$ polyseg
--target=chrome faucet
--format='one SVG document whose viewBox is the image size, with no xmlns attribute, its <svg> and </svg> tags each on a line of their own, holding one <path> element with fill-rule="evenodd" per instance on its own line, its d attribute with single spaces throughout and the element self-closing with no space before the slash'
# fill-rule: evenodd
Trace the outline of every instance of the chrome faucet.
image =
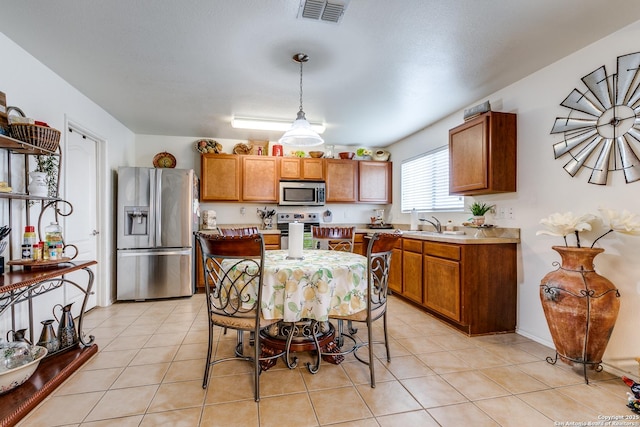
<svg viewBox="0 0 640 427">
<path fill-rule="evenodd" d="M 435 228 L 437 234 L 438 233 L 442 233 L 442 227 L 440 221 L 434 216 L 431 217 L 435 220 L 435 222 L 424 218 L 419 219 L 422 221 L 428 222 L 430 224 Z"/>
</svg>

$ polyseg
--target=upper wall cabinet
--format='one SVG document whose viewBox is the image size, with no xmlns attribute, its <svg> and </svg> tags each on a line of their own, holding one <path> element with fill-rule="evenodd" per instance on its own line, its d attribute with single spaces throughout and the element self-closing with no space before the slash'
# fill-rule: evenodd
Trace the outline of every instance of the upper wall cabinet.
<svg viewBox="0 0 640 427">
<path fill-rule="evenodd" d="M 450 194 L 469 195 L 475 195 L 516 191 L 517 137 L 516 114 L 496 112 L 487 112 L 449 131 L 450 178 L 449 183 Z"/>
<path fill-rule="evenodd" d="M 392 189 L 391 183 L 392 169 L 392 163 L 388 162 L 372 161 L 359 161 L 359 189 L 358 193 L 360 202 L 371 203 L 389 204 L 393 201 L 391 195 Z"/>
<path fill-rule="evenodd" d="M 261 202 L 274 203 L 278 201 L 278 158 L 266 156 L 242 156 L 242 200 L 252 202 Z"/>
<path fill-rule="evenodd" d="M 282 157 L 280 160 L 280 178 L 283 179 L 319 180 L 324 180 L 324 174 L 323 167 L 324 163 L 322 158 L 308 158 L 286 157 Z"/>
<path fill-rule="evenodd" d="M 235 155 L 213 154 L 202 154 L 201 159 L 201 201 L 240 201 L 241 160 L 241 156 Z"/>
<path fill-rule="evenodd" d="M 326 202 L 355 203 L 358 199 L 357 195 L 358 187 L 358 169 L 359 161 L 333 159 L 326 159 L 325 166 L 326 188 Z"/>
</svg>

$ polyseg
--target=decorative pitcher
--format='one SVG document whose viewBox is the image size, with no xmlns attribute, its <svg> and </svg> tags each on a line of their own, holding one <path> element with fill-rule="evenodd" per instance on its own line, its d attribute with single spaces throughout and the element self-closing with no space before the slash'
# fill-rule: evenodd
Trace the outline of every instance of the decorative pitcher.
<svg viewBox="0 0 640 427">
<path fill-rule="evenodd" d="M 31 343 L 26 337 L 26 330 L 28 329 L 20 329 L 15 331 L 10 329 L 7 333 L 6 337 L 7 341 L 22 342 L 24 342 L 28 344 L 32 344 Z"/>
<path fill-rule="evenodd" d="M 58 328 L 58 338 L 60 342 L 60 348 L 70 347 L 78 342 L 78 338 L 71 310 L 72 303 L 69 304 L 63 307 L 61 304 L 56 304 L 53 309 L 54 316 L 59 323 Z M 55 309 L 59 306 L 62 308 L 61 316 L 59 320 L 55 313 Z"/>
<path fill-rule="evenodd" d="M 34 171 L 29 173 L 31 180 L 27 188 L 30 195 L 39 196 L 48 196 L 48 187 L 46 181 L 46 172 L 38 172 Z"/>
<path fill-rule="evenodd" d="M 60 349 L 60 343 L 54 331 L 53 325 L 54 319 L 49 319 L 41 322 L 43 326 L 43 328 L 37 345 L 47 348 L 49 354 L 50 354 Z"/>
</svg>

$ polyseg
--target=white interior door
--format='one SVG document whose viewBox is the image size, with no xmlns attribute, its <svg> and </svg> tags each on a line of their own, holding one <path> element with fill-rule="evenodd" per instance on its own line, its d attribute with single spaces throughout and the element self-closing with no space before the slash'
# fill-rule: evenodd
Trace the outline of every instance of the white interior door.
<svg viewBox="0 0 640 427">
<path fill-rule="evenodd" d="M 72 244 L 76 246 L 78 250 L 77 260 L 97 260 L 100 235 L 98 228 L 97 202 L 98 186 L 98 142 L 72 126 L 68 126 L 66 134 L 66 148 L 63 154 L 64 190 L 64 198 L 72 204 L 73 213 L 65 218 L 63 234 L 67 245 Z M 85 294 L 72 285 L 65 284 L 65 304 L 73 303 L 72 310 L 74 317 L 79 314 Z M 81 271 L 70 274 L 68 279 L 75 281 L 84 286 L 87 280 L 87 273 Z M 93 293 L 89 298 L 86 310 L 96 306 L 96 294 L 98 283 L 94 282 Z M 97 279 L 96 265 L 92 269 Z"/>
</svg>

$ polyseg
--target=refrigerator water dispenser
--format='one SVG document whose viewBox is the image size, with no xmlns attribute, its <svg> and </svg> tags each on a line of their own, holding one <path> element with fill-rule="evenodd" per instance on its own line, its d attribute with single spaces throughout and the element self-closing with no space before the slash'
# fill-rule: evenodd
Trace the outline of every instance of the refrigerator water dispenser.
<svg viewBox="0 0 640 427">
<path fill-rule="evenodd" d="M 125 229 L 124 231 L 125 235 L 149 235 L 149 207 L 125 207 Z"/>
</svg>

